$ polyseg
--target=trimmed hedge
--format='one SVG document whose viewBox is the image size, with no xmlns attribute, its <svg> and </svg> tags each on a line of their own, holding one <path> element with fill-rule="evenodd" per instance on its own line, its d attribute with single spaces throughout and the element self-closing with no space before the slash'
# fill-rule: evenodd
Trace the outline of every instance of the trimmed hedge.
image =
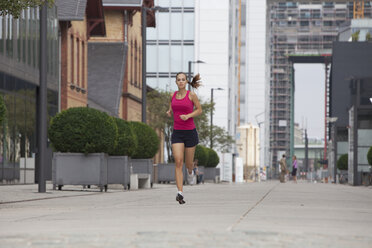
<svg viewBox="0 0 372 248">
<path fill-rule="evenodd" d="M 129 122 L 131 125 L 135 134 L 136 134 L 138 142 L 138 144 L 137 148 L 132 157 L 132 158 L 137 159 L 146 159 L 153 158 L 159 149 L 160 141 L 155 131 L 149 126 L 143 123 L 139 122 Z"/>
<path fill-rule="evenodd" d="M 48 132 L 49 138 L 55 150 L 62 152 L 87 153 L 108 153 L 116 146 L 118 130 L 114 120 L 108 115 L 95 109 L 83 107 L 78 107 L 65 110 L 59 113 L 54 117 L 52 118 Z"/>
<path fill-rule="evenodd" d="M 342 155 L 341 155 L 337 162 L 337 168 L 340 170 L 348 170 L 348 154 L 344 154 Z"/>
<path fill-rule="evenodd" d="M 198 165 L 205 166 L 207 166 L 208 160 L 208 153 L 207 148 L 201 145 L 197 145 L 195 151 L 194 159 L 198 159 Z"/>
<path fill-rule="evenodd" d="M 369 165 L 372 165 L 372 146 L 371 146 L 368 151 L 367 156 L 367 158 Z"/>
<path fill-rule="evenodd" d="M 210 148 L 206 148 L 206 149 L 208 153 L 208 158 L 207 165 L 205 166 L 210 167 L 216 167 L 219 163 L 219 157 L 217 153 L 212 149 Z"/>
<path fill-rule="evenodd" d="M 132 157 L 134 154 L 137 148 L 138 144 L 137 137 L 134 132 L 132 127 L 129 122 L 119 118 L 112 117 L 114 120 L 116 124 L 118 129 L 117 144 L 110 152 L 109 154 L 111 155 L 118 156 L 127 156 Z"/>
</svg>

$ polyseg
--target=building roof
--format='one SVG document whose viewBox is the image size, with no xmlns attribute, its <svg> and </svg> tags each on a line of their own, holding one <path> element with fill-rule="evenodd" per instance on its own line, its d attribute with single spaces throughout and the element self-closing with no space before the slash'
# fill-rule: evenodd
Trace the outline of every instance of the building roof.
<svg viewBox="0 0 372 248">
<path fill-rule="evenodd" d="M 88 102 L 89 106 L 106 112 L 114 116 L 118 116 L 119 110 L 119 106 L 122 92 L 125 69 L 125 64 L 127 53 L 127 44 L 121 43 L 107 42 L 103 43 L 89 42 L 88 45 Z"/>
<path fill-rule="evenodd" d="M 58 20 L 62 21 L 83 20 L 84 20 L 86 7 L 87 3 L 87 0 L 56 0 L 55 3 L 57 7 L 57 12 Z"/>
<path fill-rule="evenodd" d="M 143 3 L 143 0 L 103 0 L 103 6 L 106 7 L 141 7 Z"/>
</svg>

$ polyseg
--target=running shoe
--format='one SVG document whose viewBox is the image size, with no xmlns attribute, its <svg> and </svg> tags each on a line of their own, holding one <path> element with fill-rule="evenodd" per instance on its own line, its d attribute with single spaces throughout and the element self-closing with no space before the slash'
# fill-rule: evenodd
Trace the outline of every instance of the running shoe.
<svg viewBox="0 0 372 248">
<path fill-rule="evenodd" d="M 193 169 L 191 173 L 192 174 L 188 173 L 187 178 L 188 183 L 191 185 L 195 184 L 194 181 L 194 173 Z"/>
<path fill-rule="evenodd" d="M 178 193 L 176 197 L 176 201 L 180 202 L 179 203 L 179 204 L 183 204 L 186 202 L 182 199 L 184 199 L 183 195 L 182 195 Z"/>
</svg>

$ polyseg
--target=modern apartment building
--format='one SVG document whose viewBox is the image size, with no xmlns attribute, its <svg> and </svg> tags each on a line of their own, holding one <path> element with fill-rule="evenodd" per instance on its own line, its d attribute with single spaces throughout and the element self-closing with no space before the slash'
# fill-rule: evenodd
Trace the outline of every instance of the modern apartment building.
<svg viewBox="0 0 372 248">
<path fill-rule="evenodd" d="M 293 67 L 293 63 L 288 60 L 288 55 L 318 55 L 322 56 L 327 55 L 331 55 L 332 42 L 337 40 L 338 33 L 343 23 L 353 18 L 353 2 L 348 1 L 304 2 L 306 1 L 296 2 L 271 1 L 268 6 L 268 20 L 270 28 L 268 37 L 270 48 L 267 55 L 270 63 L 270 78 L 266 86 L 270 88 L 270 93 L 267 101 L 270 101 L 270 129 L 269 131 L 271 159 L 272 163 L 276 163 L 278 159 L 278 152 L 285 152 L 289 155 L 290 143 L 290 123 L 293 117 L 291 110 L 293 106 L 292 95 L 294 88 L 292 85 Z M 364 14 L 365 18 L 371 18 L 371 3 L 367 0 L 364 7 Z M 326 113 L 328 113 L 329 107 L 329 84 L 326 102 Z"/>
<path fill-rule="evenodd" d="M 229 34 L 230 38 L 229 47 L 229 115 L 228 129 L 231 135 L 235 136 L 237 126 L 250 122 L 260 124 L 265 136 L 261 144 L 261 150 L 265 151 L 261 156 L 265 165 L 276 163 L 278 159 L 278 153 L 290 153 L 291 128 L 290 128 L 293 117 L 291 110 L 293 106 L 292 101 L 292 91 L 293 61 L 288 61 L 288 55 L 301 55 L 310 54 L 331 55 L 332 42 L 336 41 L 341 24 L 353 18 L 353 1 L 347 1 L 290 1 L 270 0 L 265 1 L 247 0 L 234 0 L 230 2 L 229 19 Z M 364 18 L 371 18 L 371 1 L 364 1 Z M 261 112 L 265 112 L 264 116 L 260 116 Z"/>
<path fill-rule="evenodd" d="M 4 100 L 7 110 L 7 115 L 0 128 L 0 182 L 15 182 L 24 183 L 23 177 L 26 173 L 26 169 L 34 168 L 36 148 L 36 144 L 37 130 L 36 132 L 37 95 L 39 83 L 39 57 L 40 33 L 39 10 L 36 8 L 30 8 L 22 11 L 18 19 L 13 18 L 11 15 L 0 16 L 0 96 Z M 56 10 L 54 7 L 48 10 L 48 30 L 47 28 L 48 56 L 47 76 L 48 84 L 48 115 L 53 117 L 58 111 L 59 60 L 58 45 L 59 47 L 58 34 L 58 24 Z M 20 173 L 21 169 L 24 173 Z"/>
<path fill-rule="evenodd" d="M 229 53 L 229 116 L 228 127 L 229 133 L 235 137 L 237 127 L 251 123 L 260 127 L 260 166 L 264 165 L 265 153 L 265 143 L 264 132 L 266 124 L 265 105 L 266 59 L 266 24 L 266 1 L 258 0 L 236 0 L 230 2 L 230 23 L 229 32 L 230 36 Z"/>
<path fill-rule="evenodd" d="M 146 65 L 147 71 L 146 75 L 147 85 L 153 88 L 164 90 L 176 90 L 175 77 L 178 72 L 188 72 L 188 61 L 194 61 L 194 39 L 195 17 L 195 0 L 155 0 L 155 6 L 159 6 L 164 9 L 155 12 L 156 28 L 147 28 L 147 61 Z"/>
</svg>

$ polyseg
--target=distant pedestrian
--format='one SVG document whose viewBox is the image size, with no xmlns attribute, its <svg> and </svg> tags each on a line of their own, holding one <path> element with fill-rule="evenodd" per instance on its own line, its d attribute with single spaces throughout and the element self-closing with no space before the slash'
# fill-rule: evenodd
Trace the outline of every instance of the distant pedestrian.
<svg viewBox="0 0 372 248">
<path fill-rule="evenodd" d="M 186 90 L 189 83 L 193 88 L 197 88 L 201 85 L 199 73 L 192 80 L 192 82 L 188 82 L 187 78 L 185 73 L 180 72 L 176 76 L 176 83 L 178 87 L 178 91 L 174 92 L 170 102 L 170 106 L 167 114 L 170 118 L 173 112 L 174 125 L 171 138 L 172 146 L 172 150 L 176 165 L 175 171 L 176 183 L 178 191 L 176 199 L 180 204 L 185 204 L 183 193 L 183 164 L 185 159 L 186 166 L 190 178 L 193 178 L 193 167 L 194 155 L 196 146 L 199 142 L 197 133 L 193 118 L 201 114 L 202 110 L 200 103 L 197 96 L 194 92 Z"/>
<path fill-rule="evenodd" d="M 280 173 L 280 181 L 281 183 L 285 183 L 285 177 L 287 173 L 286 157 L 285 154 L 283 154 L 281 160 L 279 162 L 281 172 Z"/>
<path fill-rule="evenodd" d="M 293 163 L 292 174 L 294 182 L 297 183 L 297 170 L 298 166 L 297 163 L 297 159 L 295 155 L 292 157 Z"/>
</svg>

